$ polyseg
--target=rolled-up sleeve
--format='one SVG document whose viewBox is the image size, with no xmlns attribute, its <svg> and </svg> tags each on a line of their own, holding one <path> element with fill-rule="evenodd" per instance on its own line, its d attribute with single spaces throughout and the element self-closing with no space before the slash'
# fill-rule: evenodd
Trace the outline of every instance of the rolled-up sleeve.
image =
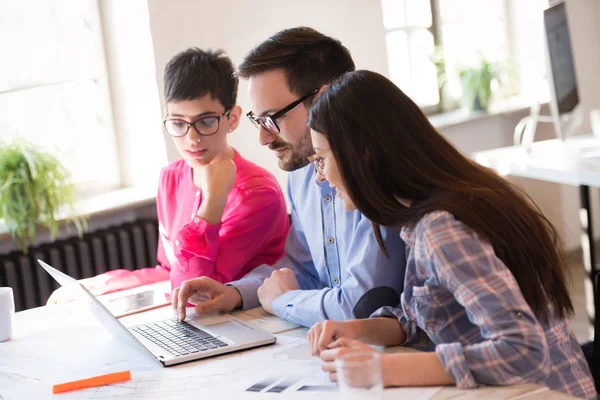
<svg viewBox="0 0 600 400">
<path fill-rule="evenodd" d="M 228 204 L 228 209 L 234 210 L 224 215 L 222 224 L 211 224 L 196 216 L 178 232 L 174 253 L 178 264 L 176 271 L 172 267 L 171 278 L 175 287 L 179 286 L 183 280 L 202 276 L 206 276 L 223 283 L 232 281 L 259 256 L 275 260 L 283 254 L 284 241 L 288 228 L 287 215 L 283 198 L 277 191 L 268 189 L 254 189 L 235 195 L 233 204 Z M 266 225 L 264 221 L 271 221 Z M 274 239 L 280 237 L 279 241 Z"/>
<path fill-rule="evenodd" d="M 399 345 L 414 348 L 423 351 L 431 351 L 435 346 L 427 334 L 413 321 L 407 318 L 402 307 L 401 303 L 398 307 L 391 307 L 387 306 L 379 309 L 372 314 L 369 318 L 377 318 L 381 317 L 396 318 L 401 326 L 405 334 L 405 340 Z"/>
<path fill-rule="evenodd" d="M 216 260 L 218 252 L 220 239 L 219 232 L 221 228 L 221 224 L 210 224 L 200 217 L 196 217 L 189 223 L 182 228 L 177 237 L 176 255 L 180 262 L 194 262 L 194 258 L 196 257 L 208 262 L 207 264 L 208 270 L 204 272 L 209 276 L 213 271 L 213 264 Z"/>
</svg>

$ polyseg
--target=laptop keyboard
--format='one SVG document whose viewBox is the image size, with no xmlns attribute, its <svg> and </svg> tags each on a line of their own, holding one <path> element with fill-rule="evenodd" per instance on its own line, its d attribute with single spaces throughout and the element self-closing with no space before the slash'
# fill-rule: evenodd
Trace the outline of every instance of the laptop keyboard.
<svg viewBox="0 0 600 400">
<path fill-rule="evenodd" d="M 226 343 L 186 322 L 176 318 L 158 322 L 138 326 L 131 329 L 165 350 L 170 354 L 174 356 L 186 355 L 198 353 L 205 351 L 227 346 Z"/>
</svg>

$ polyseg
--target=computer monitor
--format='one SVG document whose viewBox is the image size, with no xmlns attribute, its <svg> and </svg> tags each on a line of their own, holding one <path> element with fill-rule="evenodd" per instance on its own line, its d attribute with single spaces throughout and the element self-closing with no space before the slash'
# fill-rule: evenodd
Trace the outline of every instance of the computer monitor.
<svg viewBox="0 0 600 400">
<path fill-rule="evenodd" d="M 583 119 L 583 112 L 580 104 L 573 57 L 565 3 L 562 2 L 552 6 L 544 11 L 544 19 L 547 55 L 549 75 L 548 80 L 550 91 L 550 109 L 557 136 L 563 140 L 575 133 L 582 123 Z"/>
</svg>

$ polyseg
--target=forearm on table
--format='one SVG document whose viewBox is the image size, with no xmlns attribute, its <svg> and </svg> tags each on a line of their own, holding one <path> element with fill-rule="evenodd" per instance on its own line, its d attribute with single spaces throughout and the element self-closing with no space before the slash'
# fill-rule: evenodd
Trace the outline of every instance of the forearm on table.
<svg viewBox="0 0 600 400">
<path fill-rule="evenodd" d="M 363 319 L 348 321 L 348 324 L 354 325 L 357 333 L 357 339 L 365 343 L 383 346 L 394 346 L 403 343 L 405 339 L 405 333 L 397 319 L 393 318 L 380 317 L 380 318 Z"/>
<path fill-rule="evenodd" d="M 446 371 L 435 353 L 427 352 L 419 353 L 404 353 L 382 354 L 382 369 L 384 386 L 430 386 L 455 385 L 454 381 Z"/>
</svg>

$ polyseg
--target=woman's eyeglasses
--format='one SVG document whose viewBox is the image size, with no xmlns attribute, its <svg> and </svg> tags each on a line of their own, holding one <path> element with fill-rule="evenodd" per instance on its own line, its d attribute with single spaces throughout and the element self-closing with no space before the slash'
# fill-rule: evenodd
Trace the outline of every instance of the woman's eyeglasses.
<svg viewBox="0 0 600 400">
<path fill-rule="evenodd" d="M 328 150 L 323 150 L 309 157 L 308 156 L 308 161 L 312 164 L 316 172 L 324 176 L 325 174 L 325 159 L 324 157 L 329 150 L 327 149 Z"/>
<path fill-rule="evenodd" d="M 229 114 L 230 108 L 221 115 L 212 116 L 214 115 L 200 117 L 191 123 L 181 119 L 169 119 L 165 118 L 163 122 L 166 131 L 173 137 L 181 137 L 186 135 L 191 127 L 193 126 L 197 133 L 202 136 L 210 136 L 215 134 L 219 130 L 220 120 Z"/>
</svg>

